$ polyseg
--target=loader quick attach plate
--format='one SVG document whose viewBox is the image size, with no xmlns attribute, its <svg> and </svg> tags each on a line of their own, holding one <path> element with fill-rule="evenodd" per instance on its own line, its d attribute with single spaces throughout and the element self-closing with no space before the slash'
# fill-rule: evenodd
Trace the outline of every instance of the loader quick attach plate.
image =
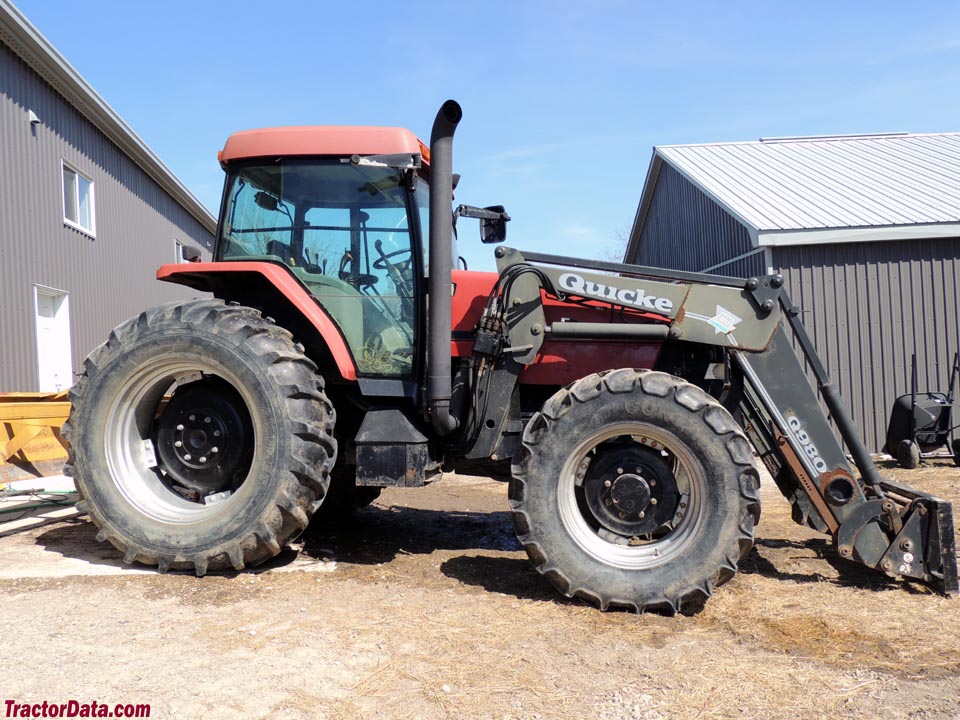
<svg viewBox="0 0 960 720">
<path fill-rule="evenodd" d="M 954 595 L 960 592 L 958 585 L 958 569 L 956 551 L 956 544 L 951 503 L 937 499 L 933 499 L 926 504 L 931 511 L 931 521 L 928 532 L 927 546 L 931 567 L 936 567 L 936 558 L 931 554 L 939 553 L 943 574 L 941 591 L 946 595 Z"/>
<path fill-rule="evenodd" d="M 913 517 L 926 521 L 916 524 L 920 534 L 916 539 L 916 552 L 922 552 L 923 565 L 930 570 L 929 584 L 946 595 L 958 595 L 958 569 L 952 503 L 889 480 L 883 480 L 880 488 L 886 493 L 915 501 L 913 512 L 909 514 L 897 542 L 892 545 L 884 556 L 884 561 L 890 560 L 895 573 L 905 551 L 911 549 L 905 545 Z"/>
</svg>

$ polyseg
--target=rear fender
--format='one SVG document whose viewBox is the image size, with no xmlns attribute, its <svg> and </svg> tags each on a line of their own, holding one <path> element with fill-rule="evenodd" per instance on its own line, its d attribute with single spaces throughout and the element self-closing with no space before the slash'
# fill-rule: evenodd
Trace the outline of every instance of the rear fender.
<svg viewBox="0 0 960 720">
<path fill-rule="evenodd" d="M 171 264 L 161 266 L 157 272 L 157 279 L 212 293 L 215 297 L 257 307 L 276 317 L 279 325 L 291 331 L 314 354 L 327 352 L 342 380 L 353 381 L 357 379 L 357 368 L 342 333 L 330 316 L 289 272 L 280 265 L 268 262 L 236 262 L 232 261 Z"/>
</svg>

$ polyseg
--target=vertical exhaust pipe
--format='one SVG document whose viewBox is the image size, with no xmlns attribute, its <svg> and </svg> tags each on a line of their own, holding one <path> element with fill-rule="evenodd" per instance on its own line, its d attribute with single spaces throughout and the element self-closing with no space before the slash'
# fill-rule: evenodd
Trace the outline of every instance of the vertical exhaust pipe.
<svg viewBox="0 0 960 720">
<path fill-rule="evenodd" d="M 434 430 L 441 436 L 448 435 L 458 427 L 459 419 L 450 413 L 451 397 L 451 339 L 452 335 L 451 290 L 453 260 L 452 255 L 452 141 L 457 126 L 462 117 L 462 109 L 455 100 L 447 100 L 441 107 L 434 121 L 430 141 L 430 162 L 431 182 L 429 232 L 429 253 L 428 388 L 428 398 L 431 420 Z"/>
</svg>

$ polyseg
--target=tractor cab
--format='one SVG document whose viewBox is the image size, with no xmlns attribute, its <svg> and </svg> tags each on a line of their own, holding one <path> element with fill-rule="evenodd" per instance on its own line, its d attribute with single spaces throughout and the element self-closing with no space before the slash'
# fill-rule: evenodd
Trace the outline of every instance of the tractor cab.
<svg viewBox="0 0 960 720">
<path fill-rule="evenodd" d="M 283 128 L 240 133 L 230 138 L 221 157 L 227 176 L 215 255 L 216 261 L 265 261 L 281 265 L 289 271 L 330 315 L 348 344 L 359 374 L 369 376 L 404 377 L 414 373 L 417 330 L 427 266 L 423 236 L 428 225 L 429 193 L 423 159 L 425 149 L 410 133 L 390 128 L 355 128 L 352 137 L 343 137 L 343 128 Z M 386 150 L 373 155 L 356 155 L 357 150 Z M 259 141 L 251 148 L 250 135 Z"/>
</svg>

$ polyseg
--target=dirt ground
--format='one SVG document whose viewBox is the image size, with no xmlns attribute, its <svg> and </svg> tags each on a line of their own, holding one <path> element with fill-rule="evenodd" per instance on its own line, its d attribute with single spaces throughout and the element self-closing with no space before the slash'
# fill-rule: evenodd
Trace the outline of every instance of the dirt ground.
<svg viewBox="0 0 960 720">
<path fill-rule="evenodd" d="M 338 532 L 311 528 L 303 540 L 266 569 L 199 579 L 183 574 L 161 575 L 122 565 L 112 548 L 95 543 L 93 526 L 76 518 L 0 537 L 0 637 L 3 647 L 0 701 L 150 703 L 153 718 L 274 718 L 285 720 L 324 718 L 581 718 L 649 720 L 708 718 L 960 718 L 960 599 L 935 596 L 921 585 L 895 582 L 840 560 L 824 537 L 791 523 L 788 503 L 767 483 L 757 544 L 740 573 L 692 617 L 605 613 L 561 597 L 528 564 L 514 537 L 503 484 L 477 478 L 449 476 L 425 489 L 388 492 Z M 885 468 L 883 473 L 960 503 L 960 467 L 938 461 L 911 472 Z"/>
</svg>

